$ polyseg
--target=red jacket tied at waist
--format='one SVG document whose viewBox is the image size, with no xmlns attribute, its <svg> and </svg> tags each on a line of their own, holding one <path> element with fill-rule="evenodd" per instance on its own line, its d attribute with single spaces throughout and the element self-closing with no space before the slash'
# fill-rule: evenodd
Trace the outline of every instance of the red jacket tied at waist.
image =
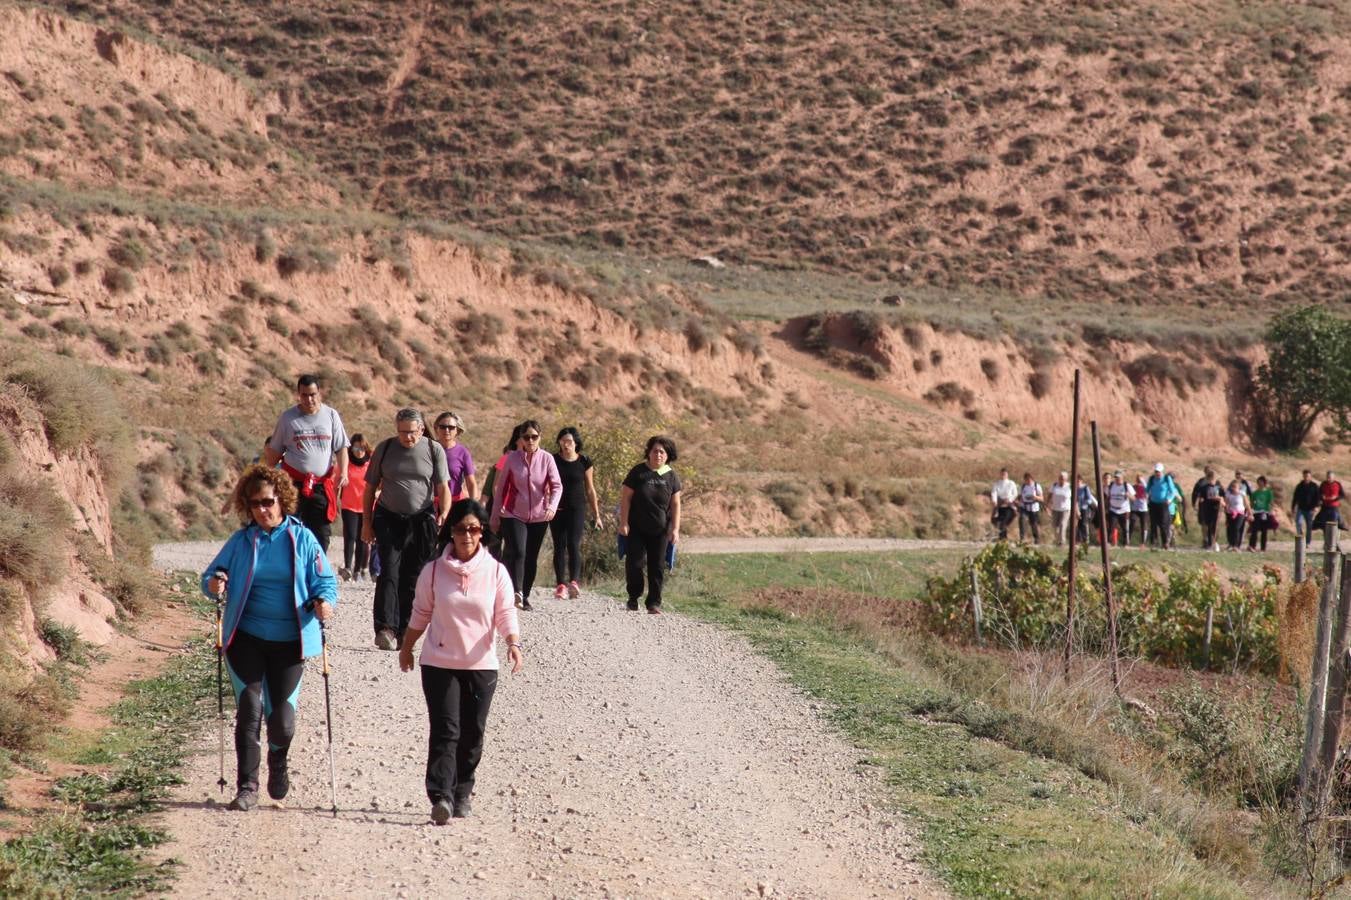
<svg viewBox="0 0 1351 900">
<path fill-rule="evenodd" d="M 316 484 L 321 485 L 327 502 L 326 520 L 331 523 L 336 519 L 338 507 L 333 466 L 323 475 L 301 472 L 282 460 L 281 467 L 286 474 L 294 481 L 302 498 L 312 497 Z"/>
</svg>

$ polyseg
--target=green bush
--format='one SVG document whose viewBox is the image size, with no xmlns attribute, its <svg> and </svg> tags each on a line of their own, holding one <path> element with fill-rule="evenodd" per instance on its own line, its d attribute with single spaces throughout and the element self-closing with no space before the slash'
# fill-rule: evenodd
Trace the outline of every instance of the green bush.
<svg viewBox="0 0 1351 900">
<path fill-rule="evenodd" d="M 1261 583 L 1223 584 L 1213 563 L 1189 570 L 1166 569 L 1162 580 L 1140 565 L 1113 566 L 1113 587 L 1118 613 L 1118 634 L 1121 651 L 1173 666 L 1222 664 L 1274 673 L 1278 663 L 1278 600 L 1281 587 L 1279 570 L 1268 567 Z M 954 578 L 932 577 L 925 586 L 926 616 L 931 629 L 953 636 L 967 636 L 971 633 L 970 593 L 973 568 L 980 586 L 985 633 L 1002 644 L 1017 648 L 1044 647 L 1063 640 L 1067 575 L 1065 564 L 1034 548 L 998 542 L 964 561 Z M 1077 574 L 1076 638 L 1087 651 L 1102 651 L 1107 645 L 1107 620 L 1101 576 L 1081 570 Z M 1207 659 L 1205 629 L 1208 610 L 1213 610 L 1213 632 Z"/>
</svg>

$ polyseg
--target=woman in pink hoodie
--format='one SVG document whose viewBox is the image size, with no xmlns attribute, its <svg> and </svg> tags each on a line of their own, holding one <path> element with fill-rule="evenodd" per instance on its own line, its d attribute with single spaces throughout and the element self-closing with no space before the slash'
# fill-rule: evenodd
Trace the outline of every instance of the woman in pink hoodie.
<svg viewBox="0 0 1351 900">
<path fill-rule="evenodd" d="M 494 533 L 501 534 L 505 542 L 504 562 L 510 571 L 517 607 L 530 611 L 529 595 L 536 576 L 539 553 L 550 522 L 554 517 L 562 496 L 562 484 L 553 455 L 540 449 L 541 430 L 536 420 L 525 420 L 519 427 L 520 449 L 508 453 L 500 474 L 494 481 L 490 526 Z"/>
<path fill-rule="evenodd" d="M 430 722 L 426 784 L 434 824 L 443 825 L 451 817 L 468 817 L 476 767 L 481 757 L 486 720 L 497 681 L 498 662 L 493 632 L 505 639 L 513 675 L 522 669 L 523 659 L 508 573 L 480 544 L 486 513 L 478 501 L 467 498 L 454 502 L 441 528 L 436 556 L 422 569 L 417 582 L 411 618 L 400 649 L 399 664 L 404 673 L 413 670 L 413 646 L 425 633 L 427 637 L 420 656 L 421 676 Z"/>
</svg>

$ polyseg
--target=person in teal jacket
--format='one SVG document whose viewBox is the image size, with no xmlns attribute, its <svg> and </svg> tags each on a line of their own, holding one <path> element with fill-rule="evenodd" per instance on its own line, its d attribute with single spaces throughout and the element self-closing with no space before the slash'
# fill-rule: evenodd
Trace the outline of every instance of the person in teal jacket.
<svg viewBox="0 0 1351 900">
<path fill-rule="evenodd" d="M 222 636 L 226 661 L 237 704 L 235 743 L 237 758 L 237 793 L 229 808 L 246 811 L 257 805 L 261 723 L 265 717 L 268 727 L 268 794 L 280 802 L 290 790 L 286 756 L 294 733 L 304 659 L 322 653 L 321 622 L 329 620 L 337 600 L 337 577 L 313 533 L 294 515 L 297 499 L 295 487 L 283 471 L 262 465 L 251 465 L 242 474 L 232 495 L 235 508 L 250 521 L 229 538 L 200 578 L 203 593 L 212 599 L 223 590 L 226 596 Z"/>
</svg>

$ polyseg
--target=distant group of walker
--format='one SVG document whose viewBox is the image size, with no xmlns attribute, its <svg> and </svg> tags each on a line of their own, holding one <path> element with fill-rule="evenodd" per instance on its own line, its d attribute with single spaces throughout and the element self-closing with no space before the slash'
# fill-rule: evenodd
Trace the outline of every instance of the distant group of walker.
<svg viewBox="0 0 1351 900">
<path fill-rule="evenodd" d="M 1200 528 L 1202 549 L 1218 551 L 1220 523 L 1224 522 L 1227 551 L 1241 551 L 1246 531 L 1249 552 L 1266 552 L 1269 533 L 1281 527 L 1274 491 L 1264 475 L 1251 483 L 1238 471 L 1226 485 L 1209 465 L 1192 488 L 1188 504 L 1172 472 L 1158 462 L 1148 477 L 1138 472 L 1129 480 L 1121 469 L 1104 478 L 1097 495 L 1082 476 L 1073 488 L 1068 472 L 1061 471 L 1047 493 L 1030 472 L 1024 473 L 1021 485 L 1010 479 L 1008 469 L 1002 469 L 990 492 L 991 520 L 998 540 L 1007 540 L 1010 528 L 1016 520 L 1019 540 L 1040 544 L 1042 509 L 1049 509 L 1051 530 L 1057 547 L 1067 542 L 1072 510 L 1077 510 L 1077 539 L 1082 542 L 1104 540 L 1112 545 L 1175 549 L 1177 531 L 1188 532 L 1187 511 L 1189 504 Z M 1308 543 L 1314 531 L 1328 524 L 1341 525 L 1340 508 L 1345 489 L 1330 470 L 1320 483 L 1307 468 L 1291 493 L 1290 514 L 1296 532 Z M 1105 504 L 1100 518 L 1099 503 Z"/>
<path fill-rule="evenodd" d="M 288 752 L 293 736 L 304 659 L 320 654 L 337 601 L 339 580 L 374 579 L 373 626 L 375 647 L 397 652 L 401 671 L 414 669 L 413 648 L 425 635 L 419 660 L 430 725 L 425 785 L 434 824 L 469 815 L 474 780 L 498 669 L 495 635 L 504 641 L 513 674 L 524 665 L 517 610 L 528 610 L 545 533 L 553 532 L 555 600 L 579 597 L 583 536 L 589 519 L 599 529 L 600 513 L 591 464 L 578 428 L 566 427 L 557 434 L 557 452 L 542 451 L 540 423 L 530 418 L 517 425 L 479 493 L 474 461 L 460 440 L 466 425 L 453 411 L 436 416 L 432 440 L 420 410 L 405 407 L 395 413 L 395 434 L 371 447 L 360 433 L 348 436 L 338 411 L 323 403 L 319 378 L 303 374 L 296 384 L 297 404 L 282 413 L 258 461 L 242 472 L 229 503 L 244 521 L 201 575 L 202 591 L 218 601 L 218 647 L 236 695 L 236 794 L 229 808 L 247 811 L 258 804 L 262 722 L 267 722 L 267 792 L 277 802 L 289 794 Z M 624 547 L 628 610 L 636 610 L 644 596 L 648 614 L 660 615 L 665 564 L 680 535 L 681 481 L 672 468 L 678 452 L 671 438 L 654 434 L 622 482 L 616 529 Z M 344 564 L 336 573 L 327 556 L 333 521 L 342 513 Z"/>
</svg>

